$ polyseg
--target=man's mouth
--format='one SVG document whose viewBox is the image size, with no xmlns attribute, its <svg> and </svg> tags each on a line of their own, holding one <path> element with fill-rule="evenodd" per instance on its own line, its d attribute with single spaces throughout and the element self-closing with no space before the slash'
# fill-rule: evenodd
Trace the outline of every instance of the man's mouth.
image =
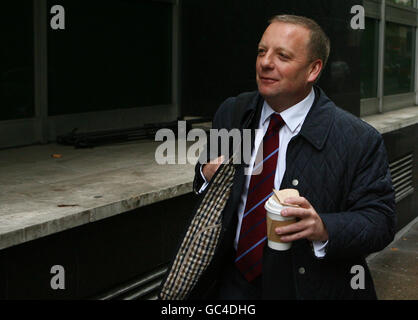
<svg viewBox="0 0 418 320">
<path fill-rule="evenodd" d="M 271 84 L 277 82 L 278 80 L 273 78 L 265 77 L 260 77 L 260 81 L 262 81 L 264 83 Z"/>
</svg>

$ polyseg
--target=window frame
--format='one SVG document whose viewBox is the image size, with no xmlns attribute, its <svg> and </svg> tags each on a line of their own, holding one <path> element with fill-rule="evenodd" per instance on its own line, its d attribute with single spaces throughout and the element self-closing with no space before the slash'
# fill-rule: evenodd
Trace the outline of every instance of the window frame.
<svg viewBox="0 0 418 320">
<path fill-rule="evenodd" d="M 48 24 L 50 17 L 47 0 L 33 0 L 34 30 L 33 40 L 34 44 L 34 95 L 35 113 L 33 118 L 0 121 L 0 127 L 2 134 L 0 138 L 0 149 L 4 148 L 28 145 L 39 143 L 44 144 L 56 140 L 56 136 L 71 132 L 74 128 L 78 128 L 80 132 L 86 132 L 115 129 L 123 129 L 140 126 L 147 123 L 155 123 L 171 121 L 176 119 L 180 113 L 179 106 L 179 91 L 180 87 L 179 64 L 179 46 L 180 0 L 154 0 L 172 4 L 172 85 L 172 93 L 171 104 L 163 105 L 143 106 L 135 108 L 110 110 L 53 116 L 48 116 L 48 54 L 47 40 Z"/>
<path fill-rule="evenodd" d="M 417 29 L 418 25 L 418 11 L 417 9 L 418 1 L 414 0 L 414 7 L 406 6 L 389 2 L 385 0 L 364 0 L 365 14 L 367 18 L 371 18 L 377 20 L 379 25 L 378 54 L 378 80 L 377 97 L 360 99 L 360 115 L 365 116 L 373 114 L 382 113 L 414 105 L 418 105 L 418 80 L 414 82 L 415 91 L 393 95 L 384 95 L 384 66 L 385 44 L 386 22 L 389 22 L 412 27 L 415 34 L 413 47 L 415 44 L 415 63 L 414 61 L 415 80 L 418 75 L 418 33 Z"/>
</svg>

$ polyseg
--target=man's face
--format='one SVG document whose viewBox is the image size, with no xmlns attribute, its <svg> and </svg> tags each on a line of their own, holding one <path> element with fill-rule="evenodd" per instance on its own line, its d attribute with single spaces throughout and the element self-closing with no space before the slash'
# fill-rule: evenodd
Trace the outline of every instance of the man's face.
<svg viewBox="0 0 418 320">
<path fill-rule="evenodd" d="M 310 31 L 302 26 L 280 22 L 273 22 L 266 30 L 259 44 L 256 65 L 256 78 L 260 94 L 267 100 L 274 101 L 279 95 L 281 99 L 288 99 L 291 97 L 298 97 L 306 91 L 309 76 L 310 62 L 308 55 L 308 45 L 310 38 Z"/>
</svg>

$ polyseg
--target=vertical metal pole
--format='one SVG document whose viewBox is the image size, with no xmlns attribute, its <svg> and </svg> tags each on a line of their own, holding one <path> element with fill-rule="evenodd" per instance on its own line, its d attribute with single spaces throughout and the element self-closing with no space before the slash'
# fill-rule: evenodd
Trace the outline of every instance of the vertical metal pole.
<svg viewBox="0 0 418 320">
<path fill-rule="evenodd" d="M 383 106 L 384 84 L 384 66 L 385 40 L 385 36 L 386 18 L 385 9 L 386 1 L 382 0 L 381 5 L 381 17 L 379 25 L 379 42 L 378 65 L 378 93 L 379 109 L 379 113 L 383 113 Z"/>
<path fill-rule="evenodd" d="M 47 61 L 47 29 L 48 21 L 47 0 L 33 0 L 34 14 L 34 77 L 35 83 L 34 87 L 35 93 L 35 114 L 37 126 L 36 130 L 37 136 L 37 140 L 43 143 L 48 143 L 48 100 Z"/>
<path fill-rule="evenodd" d="M 415 72 L 414 76 L 415 86 L 415 105 L 418 105 L 418 79 L 417 81 L 418 75 L 418 27 L 415 27 Z"/>
<path fill-rule="evenodd" d="M 180 0 L 176 0 L 173 4 L 173 19 L 172 26 L 173 24 L 172 39 L 172 99 L 172 103 L 175 110 L 176 118 L 182 116 L 180 108 L 180 76 L 179 72 L 180 56 Z"/>
</svg>

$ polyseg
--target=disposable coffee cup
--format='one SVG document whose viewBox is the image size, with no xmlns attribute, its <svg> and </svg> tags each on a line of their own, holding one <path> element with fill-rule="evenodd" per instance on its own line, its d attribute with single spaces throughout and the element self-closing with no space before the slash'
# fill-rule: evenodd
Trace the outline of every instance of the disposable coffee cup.
<svg viewBox="0 0 418 320">
<path fill-rule="evenodd" d="M 281 214 L 282 211 L 290 206 L 284 206 L 276 201 L 274 197 L 270 197 L 268 201 L 265 204 L 265 208 L 267 212 L 267 228 L 268 246 L 273 249 L 281 251 L 290 250 L 292 243 L 290 242 L 285 243 L 280 241 L 280 236 L 276 234 L 275 229 L 279 227 L 287 226 L 296 222 L 296 217 L 283 217 Z"/>
</svg>

